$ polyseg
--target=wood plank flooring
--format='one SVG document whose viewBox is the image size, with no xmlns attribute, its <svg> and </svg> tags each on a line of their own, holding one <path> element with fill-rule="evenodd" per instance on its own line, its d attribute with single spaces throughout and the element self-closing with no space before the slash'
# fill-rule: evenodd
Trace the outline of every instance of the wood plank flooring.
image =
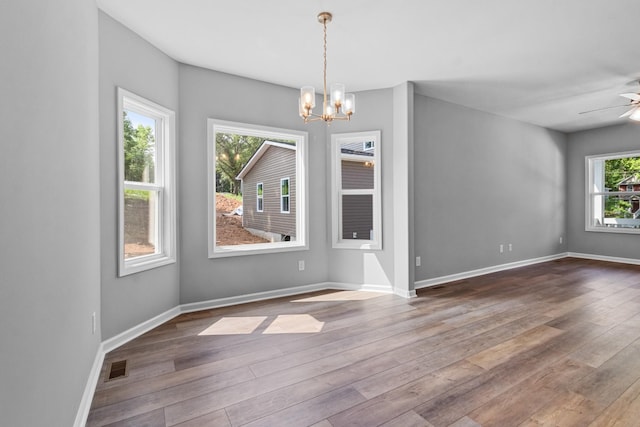
<svg viewBox="0 0 640 427">
<path fill-rule="evenodd" d="M 365 292 L 327 291 L 181 315 L 106 355 L 87 426 L 302 426 L 325 427 L 354 426 L 442 426 L 463 427 L 486 426 L 638 426 L 640 417 L 640 266 L 568 258 L 470 279 L 418 291 L 418 298 L 406 300 L 397 296 Z M 127 376 L 108 380 L 111 363 L 127 360 Z"/>
</svg>

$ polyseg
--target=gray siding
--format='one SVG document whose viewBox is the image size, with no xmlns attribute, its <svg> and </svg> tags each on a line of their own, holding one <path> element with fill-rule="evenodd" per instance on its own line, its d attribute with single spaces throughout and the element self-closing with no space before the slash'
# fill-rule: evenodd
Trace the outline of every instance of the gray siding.
<svg viewBox="0 0 640 427">
<path fill-rule="evenodd" d="M 243 227 L 250 228 L 287 235 L 294 237 L 296 230 L 296 200 L 295 196 L 296 182 L 296 151 L 291 149 L 270 146 L 256 164 L 246 175 L 243 180 Z M 280 200 L 280 180 L 288 177 L 290 181 L 290 213 L 281 213 Z M 263 183 L 263 212 L 257 212 L 256 205 L 256 185 L 259 181 Z"/>
<path fill-rule="evenodd" d="M 371 236 L 370 232 L 373 228 L 373 199 L 371 195 L 344 195 L 342 199 L 342 239 L 348 239 L 369 240 Z"/>
<path fill-rule="evenodd" d="M 343 160 L 341 169 L 342 181 L 342 189 L 374 189 L 374 167 L 369 166 L 365 166 L 365 163 L 361 162 Z"/>
</svg>

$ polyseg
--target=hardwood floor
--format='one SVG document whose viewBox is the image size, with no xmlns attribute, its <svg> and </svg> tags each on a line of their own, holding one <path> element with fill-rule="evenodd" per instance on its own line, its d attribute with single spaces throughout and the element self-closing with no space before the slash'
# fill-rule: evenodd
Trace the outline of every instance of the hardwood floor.
<svg viewBox="0 0 640 427">
<path fill-rule="evenodd" d="M 107 354 L 89 415 L 88 426 L 303 426 L 326 427 L 351 426 L 564 426 L 637 426 L 640 418 L 640 266 L 625 265 L 567 258 L 560 260 L 474 278 L 418 291 L 418 298 L 407 300 L 397 296 L 363 292 L 327 291 L 181 315 Z M 126 376 L 108 380 L 111 363 L 127 360 Z"/>
</svg>

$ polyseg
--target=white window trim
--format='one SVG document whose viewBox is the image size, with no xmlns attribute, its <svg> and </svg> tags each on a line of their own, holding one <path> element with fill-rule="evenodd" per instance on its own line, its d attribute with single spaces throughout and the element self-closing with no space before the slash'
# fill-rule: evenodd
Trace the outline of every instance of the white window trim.
<svg viewBox="0 0 640 427">
<path fill-rule="evenodd" d="M 280 213 L 290 214 L 291 204 L 291 196 L 290 177 L 286 177 L 281 179 L 280 180 Z M 283 183 L 285 180 L 288 184 L 287 187 L 289 191 L 289 194 L 285 195 L 282 193 Z M 284 200 L 285 196 L 288 200 L 288 205 L 289 209 L 288 210 L 284 210 Z"/>
<path fill-rule="evenodd" d="M 176 196 L 175 171 L 175 113 L 168 109 L 122 88 L 118 87 L 117 91 L 118 172 L 118 249 L 119 256 L 118 275 L 122 277 L 176 262 Z M 158 228 L 158 240 L 156 244 L 159 249 L 158 253 L 140 256 L 133 258 L 125 259 L 124 242 L 124 197 L 125 189 L 130 189 L 156 191 L 158 195 L 158 216 L 156 222 Z M 123 115 L 125 110 L 133 111 L 156 119 L 156 183 L 144 183 L 124 182 L 124 130 Z"/>
<path fill-rule="evenodd" d="M 256 183 L 256 212 L 264 212 L 264 186 L 263 182 L 260 182 Z M 258 193 L 258 188 L 261 187 L 262 189 L 262 193 L 260 196 Z M 260 204 L 259 201 L 262 201 L 262 208 L 260 208 Z"/>
<path fill-rule="evenodd" d="M 377 130 L 364 132 L 331 134 L 331 177 L 332 199 L 332 247 L 342 249 L 382 250 L 381 187 L 381 169 L 380 152 L 381 132 Z M 349 158 L 349 155 L 342 156 L 340 146 L 348 143 L 362 142 L 363 146 L 365 141 L 373 141 L 375 150 L 372 159 L 374 166 L 374 189 L 361 189 L 343 190 L 341 184 L 342 180 L 341 171 L 341 162 L 343 158 Z M 341 235 L 342 225 L 342 195 L 359 195 L 371 194 L 373 198 L 373 238 L 369 240 L 351 239 L 343 239 Z"/>
<path fill-rule="evenodd" d="M 640 151 L 631 151 L 626 152 L 588 156 L 585 157 L 585 181 L 586 185 L 585 192 L 585 231 L 594 232 L 633 234 L 640 234 L 640 229 L 598 226 L 592 225 L 592 219 L 594 206 L 593 203 L 595 196 L 604 195 L 612 196 L 621 195 L 636 195 L 640 196 L 640 191 L 631 192 L 609 191 L 598 192 L 593 191 L 594 187 L 593 164 L 596 161 L 601 161 L 629 157 L 640 157 Z"/>
<path fill-rule="evenodd" d="M 209 118 L 207 122 L 207 147 L 208 187 L 208 257 L 213 258 L 308 250 L 308 161 L 307 146 L 308 136 L 307 132 L 228 121 Z M 295 139 L 296 145 L 296 240 L 267 243 L 226 246 L 216 246 L 215 201 L 216 188 L 215 183 L 215 161 L 216 151 L 215 136 L 217 132 L 232 133 L 278 140 L 285 139 Z"/>
</svg>

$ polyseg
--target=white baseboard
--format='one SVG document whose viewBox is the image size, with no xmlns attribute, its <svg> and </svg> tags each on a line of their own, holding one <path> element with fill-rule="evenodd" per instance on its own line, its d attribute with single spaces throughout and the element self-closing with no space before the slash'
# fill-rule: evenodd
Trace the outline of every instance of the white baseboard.
<svg viewBox="0 0 640 427">
<path fill-rule="evenodd" d="M 384 285 L 362 284 L 352 284 L 340 282 L 325 282 L 326 289 L 334 289 L 352 291 L 364 291 L 386 293 L 394 293 L 394 289 L 390 286 Z"/>
<path fill-rule="evenodd" d="M 625 258 L 619 257 L 604 256 L 602 255 L 588 254 L 580 253 L 570 252 L 566 255 L 569 257 L 577 258 L 594 260 L 611 262 L 627 264 L 640 265 L 640 259 Z"/>
<path fill-rule="evenodd" d="M 98 348 L 98 350 L 95 358 L 83 393 L 78 411 L 73 426 L 76 427 L 85 427 L 90 409 L 94 393 L 98 382 L 104 359 L 105 353 L 103 349 L 103 344 L 101 343 Z"/>
<path fill-rule="evenodd" d="M 454 274 L 415 282 L 415 289 L 419 289 L 456 281 L 502 271 L 535 264 L 559 259 L 567 257 L 567 252 L 553 255 L 498 265 L 474 270 Z"/>
<path fill-rule="evenodd" d="M 129 329 L 113 337 L 103 341 L 102 346 L 105 354 L 117 348 L 162 324 L 167 321 L 168 321 L 181 314 L 180 306 L 177 306 L 164 312 Z"/>
<path fill-rule="evenodd" d="M 326 283 L 318 283 L 290 288 L 261 292 L 237 296 L 216 299 L 199 302 L 183 304 L 179 306 L 180 312 L 185 313 L 240 304 L 277 298 L 330 289 Z"/>
<path fill-rule="evenodd" d="M 398 289 L 394 289 L 393 293 L 404 298 L 408 299 L 417 297 L 417 293 L 416 293 L 415 289 L 411 290 Z"/>
</svg>

